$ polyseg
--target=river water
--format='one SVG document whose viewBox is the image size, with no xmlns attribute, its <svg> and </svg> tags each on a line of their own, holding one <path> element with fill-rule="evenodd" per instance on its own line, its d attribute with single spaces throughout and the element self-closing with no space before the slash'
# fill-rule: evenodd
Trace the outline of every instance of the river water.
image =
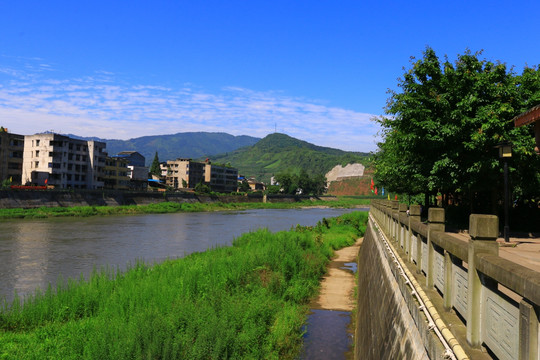
<svg viewBox="0 0 540 360">
<path fill-rule="evenodd" d="M 65 218 L 30 220 L 8 220 L 0 221 L 0 303 L 3 298 L 9 302 L 13 299 L 15 290 L 20 296 L 32 294 L 36 288 L 46 289 L 49 283 L 54 287 L 59 278 L 78 278 L 82 274 L 86 277 L 92 272 L 93 268 L 110 267 L 124 270 L 128 264 L 134 264 L 138 259 L 148 263 L 159 262 L 169 258 L 178 258 L 194 252 L 200 252 L 216 246 L 230 245 L 234 239 L 243 233 L 266 227 L 271 231 L 287 230 L 296 225 L 314 225 L 324 217 L 334 217 L 354 210 L 348 209 L 329 209 L 309 208 L 307 209 L 265 209 L 229 212 L 157 214 L 79 218 Z"/>
</svg>

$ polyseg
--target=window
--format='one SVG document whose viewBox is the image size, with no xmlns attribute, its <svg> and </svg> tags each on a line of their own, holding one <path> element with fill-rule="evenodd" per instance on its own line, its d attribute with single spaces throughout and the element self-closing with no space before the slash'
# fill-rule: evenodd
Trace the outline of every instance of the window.
<svg viewBox="0 0 540 360">
<path fill-rule="evenodd" d="M 40 140 L 38 140 L 40 139 L 36 140 L 36 146 L 39 146 L 40 144 Z"/>
<path fill-rule="evenodd" d="M 39 161 L 35 161 L 34 164 L 35 166 L 33 167 L 38 168 L 39 166 Z"/>
<path fill-rule="evenodd" d="M 38 157 L 39 155 L 39 150 L 36 150 L 35 152 L 35 156 Z"/>
</svg>

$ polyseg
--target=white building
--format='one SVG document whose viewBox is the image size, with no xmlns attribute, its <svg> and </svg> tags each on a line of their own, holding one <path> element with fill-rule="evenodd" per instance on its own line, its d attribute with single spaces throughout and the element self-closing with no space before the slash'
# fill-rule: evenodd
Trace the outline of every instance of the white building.
<svg viewBox="0 0 540 360">
<path fill-rule="evenodd" d="M 103 180 L 106 157 L 106 144 L 102 142 L 73 139 L 66 136 L 52 133 L 42 133 L 44 134 L 29 135 L 25 136 L 24 145 L 22 184 L 43 185 L 49 185 L 61 188 L 94 189 L 103 188 L 104 184 Z"/>
</svg>

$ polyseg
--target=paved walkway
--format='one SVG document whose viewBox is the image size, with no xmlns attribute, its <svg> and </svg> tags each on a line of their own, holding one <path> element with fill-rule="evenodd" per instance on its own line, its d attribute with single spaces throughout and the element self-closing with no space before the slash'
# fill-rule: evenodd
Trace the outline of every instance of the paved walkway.
<svg viewBox="0 0 540 360">
<path fill-rule="evenodd" d="M 510 237 L 508 243 L 505 243 L 504 238 L 498 238 L 497 241 L 500 245 L 499 252 L 499 256 L 506 259 L 536 271 L 540 272 L 540 238 L 537 233 L 518 236 Z M 469 241 L 469 235 L 465 232 L 457 234 L 459 238 L 465 241 Z"/>
<path fill-rule="evenodd" d="M 321 288 L 319 296 L 316 300 L 311 303 L 311 308 L 316 309 L 329 310 L 352 311 L 355 306 L 354 291 L 355 285 L 355 275 L 350 266 L 346 265 L 353 263 L 356 267 L 356 260 L 361 243 L 362 244 L 363 238 L 357 240 L 353 246 L 347 247 L 336 251 L 335 255 L 330 264 L 328 273 L 323 279 L 321 283 Z"/>
</svg>

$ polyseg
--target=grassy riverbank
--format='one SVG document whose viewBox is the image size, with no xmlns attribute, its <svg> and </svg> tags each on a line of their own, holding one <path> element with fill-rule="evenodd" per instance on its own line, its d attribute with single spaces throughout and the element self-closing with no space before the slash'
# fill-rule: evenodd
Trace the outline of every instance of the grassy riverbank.
<svg viewBox="0 0 540 360">
<path fill-rule="evenodd" d="M 320 206 L 348 208 L 369 204 L 369 199 L 341 197 L 336 200 L 306 200 L 297 202 L 257 203 L 226 203 L 222 202 L 206 203 L 186 203 L 164 202 L 146 205 L 112 206 L 87 206 L 65 207 L 44 207 L 29 209 L 16 208 L 14 209 L 0 209 L 0 219 L 21 218 L 37 218 L 60 217 L 66 216 L 79 217 L 112 215 L 158 213 L 195 212 L 230 210 L 238 210 L 268 208 L 277 208 L 281 209 L 290 208 L 296 208 L 310 206 Z"/>
<path fill-rule="evenodd" d="M 10 307 L 5 304 L 0 314 L 0 359 L 143 359 L 295 359 L 300 349 L 302 340 L 301 327 L 306 315 L 308 301 L 315 293 L 333 250 L 350 245 L 365 231 L 367 212 L 354 212 L 331 219 L 323 219 L 316 227 L 298 227 L 293 231 L 274 233 L 265 230 L 244 234 L 230 246 L 193 254 L 183 259 L 167 261 L 153 266 L 138 264 L 124 273 L 109 271 L 95 272 L 89 280 L 69 281 L 67 285 L 26 298 L 20 306 L 17 298 Z"/>
</svg>

